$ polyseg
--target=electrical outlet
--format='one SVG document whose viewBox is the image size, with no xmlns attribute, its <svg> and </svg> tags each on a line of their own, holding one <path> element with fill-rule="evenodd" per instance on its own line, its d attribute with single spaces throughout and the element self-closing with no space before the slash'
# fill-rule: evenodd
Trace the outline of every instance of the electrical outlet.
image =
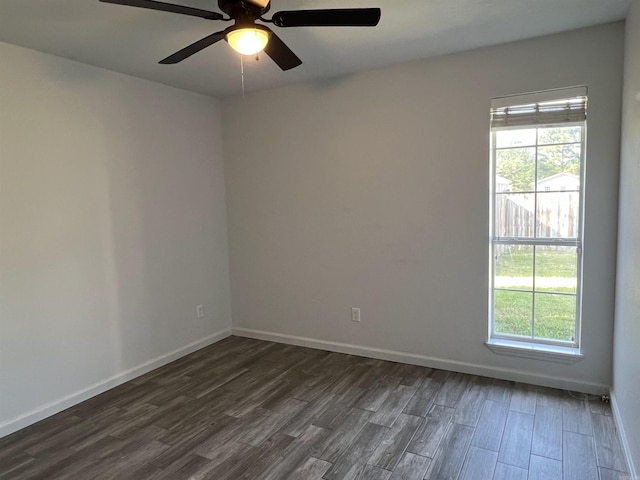
<svg viewBox="0 0 640 480">
<path fill-rule="evenodd" d="M 360 322 L 361 316 L 360 308 L 354 307 L 352 307 L 351 312 L 351 320 L 355 322 Z"/>
<path fill-rule="evenodd" d="M 196 308 L 197 318 L 203 318 L 204 316 L 204 314 L 203 305 L 197 305 Z"/>
</svg>

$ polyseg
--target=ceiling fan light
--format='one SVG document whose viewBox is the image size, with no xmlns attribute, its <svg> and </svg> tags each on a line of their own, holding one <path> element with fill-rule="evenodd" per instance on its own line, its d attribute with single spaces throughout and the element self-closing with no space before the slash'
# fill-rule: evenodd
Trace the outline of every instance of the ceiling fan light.
<svg viewBox="0 0 640 480">
<path fill-rule="evenodd" d="M 248 28 L 242 28 L 231 31 L 227 34 L 226 39 L 231 47 L 242 55 L 254 55 L 262 51 L 266 46 L 269 40 L 269 36 L 267 31 L 257 28 L 252 27 Z"/>
</svg>

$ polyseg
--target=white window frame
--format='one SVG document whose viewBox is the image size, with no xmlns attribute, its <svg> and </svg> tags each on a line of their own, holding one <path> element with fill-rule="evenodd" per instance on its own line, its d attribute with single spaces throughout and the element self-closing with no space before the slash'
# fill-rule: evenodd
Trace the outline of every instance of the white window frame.
<svg viewBox="0 0 640 480">
<path fill-rule="evenodd" d="M 490 164 L 491 164 L 490 193 L 489 286 L 489 294 L 488 331 L 486 345 L 496 353 L 568 363 L 574 363 L 582 358 L 581 348 L 582 288 L 583 236 L 586 150 L 587 124 L 586 120 L 548 124 L 542 123 L 532 123 L 515 126 L 491 127 Z M 581 137 L 580 180 L 577 237 L 573 238 L 509 237 L 495 237 L 496 217 L 495 207 L 497 191 L 496 184 L 496 131 L 510 129 L 543 128 L 551 126 L 581 126 Z M 577 252 L 575 337 L 572 341 L 535 338 L 535 300 L 532 305 L 532 336 L 525 336 L 495 333 L 494 319 L 495 245 L 554 246 L 576 247 Z M 498 104 L 504 106 L 513 106 L 564 99 L 579 95 L 587 97 L 586 87 L 576 87 L 496 99 Z M 531 291 L 535 293 L 536 264 L 534 252 L 533 271 L 533 285 Z M 536 137 L 535 181 L 538 180 L 537 172 L 538 164 L 537 158 L 538 142 Z M 534 195 L 536 206 L 538 192 L 536 187 L 532 192 L 520 192 Z"/>
</svg>

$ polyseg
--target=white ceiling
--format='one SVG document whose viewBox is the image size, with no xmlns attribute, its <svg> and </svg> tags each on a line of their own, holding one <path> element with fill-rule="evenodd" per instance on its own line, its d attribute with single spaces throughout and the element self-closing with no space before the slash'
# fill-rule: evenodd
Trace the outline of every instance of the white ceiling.
<svg viewBox="0 0 640 480">
<path fill-rule="evenodd" d="M 362 7 L 379 7 L 383 10 L 380 24 L 373 28 L 272 28 L 305 63 L 292 70 L 283 73 L 268 57 L 245 60 L 245 87 L 248 92 L 300 81 L 313 81 L 387 65 L 619 20 L 626 16 L 631 0 L 272 0 L 271 13 L 280 10 Z M 158 65 L 158 61 L 200 38 L 226 27 L 228 23 L 130 7 L 100 3 L 96 0 L 0 0 L 0 40 L 173 86 L 218 97 L 234 95 L 241 93 L 240 58 L 226 43 L 217 44 L 176 65 Z M 216 0 L 176 0 L 172 2 L 218 12 Z"/>
</svg>

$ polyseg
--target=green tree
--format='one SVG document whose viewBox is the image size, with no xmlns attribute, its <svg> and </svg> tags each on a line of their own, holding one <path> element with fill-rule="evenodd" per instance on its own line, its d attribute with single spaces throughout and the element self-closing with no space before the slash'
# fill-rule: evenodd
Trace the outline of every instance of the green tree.
<svg viewBox="0 0 640 480">
<path fill-rule="evenodd" d="M 559 173 L 566 173 L 579 175 L 580 169 L 580 158 L 581 154 L 580 137 L 581 132 L 580 127 L 552 127 L 552 128 L 538 128 L 537 173 L 538 181 Z M 515 192 L 532 190 L 536 181 L 535 176 L 536 148 L 531 147 L 516 147 L 497 150 L 496 155 L 496 174 L 507 179 L 511 182 L 511 190 Z"/>
<path fill-rule="evenodd" d="M 496 166 L 496 174 L 507 179 L 511 182 L 511 190 L 515 192 L 520 191 L 527 191 L 531 190 L 535 176 L 535 148 L 511 148 L 497 151 Z"/>
<path fill-rule="evenodd" d="M 579 175 L 581 150 L 580 141 L 580 127 L 558 127 L 554 128 L 542 128 L 538 130 L 538 142 L 540 146 L 538 150 L 538 179 L 543 179 L 559 173 L 566 173 Z"/>
</svg>

